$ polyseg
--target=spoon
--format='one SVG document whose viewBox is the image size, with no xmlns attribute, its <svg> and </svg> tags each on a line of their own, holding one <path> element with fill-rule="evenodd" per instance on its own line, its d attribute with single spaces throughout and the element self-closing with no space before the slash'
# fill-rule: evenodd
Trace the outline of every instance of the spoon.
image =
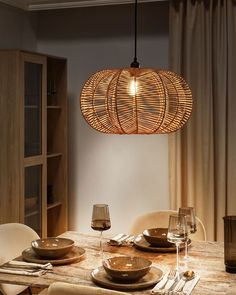
<svg viewBox="0 0 236 295">
<path fill-rule="evenodd" d="M 192 280 L 195 276 L 195 272 L 192 270 L 188 270 L 184 272 L 181 279 L 182 281 L 182 282 L 179 286 L 177 290 L 177 292 L 181 292 L 183 289 L 187 281 L 188 281 Z"/>
</svg>

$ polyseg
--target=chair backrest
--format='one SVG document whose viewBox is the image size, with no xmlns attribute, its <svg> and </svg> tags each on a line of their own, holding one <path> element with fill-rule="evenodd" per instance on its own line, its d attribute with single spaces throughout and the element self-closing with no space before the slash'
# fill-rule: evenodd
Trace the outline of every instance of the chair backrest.
<svg viewBox="0 0 236 295">
<path fill-rule="evenodd" d="M 178 211 L 170 210 L 165 210 L 161 211 L 149 212 L 147 213 L 137 217 L 134 221 L 130 229 L 130 233 L 134 235 L 141 234 L 145 229 L 152 228 L 168 228 L 169 218 L 170 215 L 175 213 Z"/>
<path fill-rule="evenodd" d="M 196 216 L 196 221 L 197 231 L 193 234 L 191 234 L 190 238 L 193 240 L 200 240 L 205 241 L 207 240 L 206 231 L 205 227 L 202 221 Z"/>
<path fill-rule="evenodd" d="M 27 226 L 23 224 L 17 223 L 8 223 L 6 224 L 0 224 L 0 265 L 15 258 L 16 257 L 20 256 L 23 250 L 31 246 L 31 241 L 39 238 L 38 234 L 34 230 Z M 0 289 L 4 294 L 9 295 L 14 295 L 18 294 L 27 288 L 26 286 L 13 285 L 7 284 L 0 284 Z"/>
<path fill-rule="evenodd" d="M 106 289 L 95 287 L 72 284 L 60 282 L 55 282 L 50 285 L 48 289 L 47 295 L 96 295 L 127 295 L 130 293 L 127 293 Z"/>
<path fill-rule="evenodd" d="M 137 235 L 142 233 L 145 229 L 158 227 L 161 228 L 168 228 L 169 219 L 169 215 L 178 213 L 178 211 L 172 210 L 165 210 L 161 211 L 149 212 L 136 218 L 132 225 L 130 229 L 130 234 Z M 190 239 L 195 240 L 206 240 L 206 231 L 204 226 L 201 220 L 197 217 L 196 218 L 197 228 L 197 232 L 193 234 L 192 233 Z"/>
</svg>

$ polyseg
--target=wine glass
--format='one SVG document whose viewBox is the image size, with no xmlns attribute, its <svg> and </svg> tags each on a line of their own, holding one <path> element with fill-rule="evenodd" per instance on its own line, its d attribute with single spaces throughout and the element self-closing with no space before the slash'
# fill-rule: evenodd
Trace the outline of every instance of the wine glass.
<svg viewBox="0 0 236 295">
<path fill-rule="evenodd" d="M 197 228 L 196 227 L 195 208 L 191 207 L 182 207 L 180 208 L 179 209 L 179 214 L 181 214 L 185 215 L 187 224 L 187 235 L 191 234 L 196 232 Z M 190 258 L 188 254 L 188 239 L 186 239 L 185 244 L 185 251 L 184 260 L 188 261 Z"/>
<path fill-rule="evenodd" d="M 176 247 L 176 270 L 179 277 L 179 246 L 181 243 L 186 241 L 187 237 L 187 226 L 186 219 L 185 215 L 181 214 L 172 214 L 174 215 L 170 215 L 169 220 L 168 232 L 167 236 L 167 240 L 172 243 L 175 243 Z"/>
<path fill-rule="evenodd" d="M 111 225 L 109 213 L 109 208 L 107 204 L 95 204 L 94 206 L 93 204 L 92 218 L 91 227 L 92 229 L 100 232 L 100 248 L 99 255 L 103 255 L 102 239 L 102 235 L 103 231 L 110 229 Z"/>
</svg>

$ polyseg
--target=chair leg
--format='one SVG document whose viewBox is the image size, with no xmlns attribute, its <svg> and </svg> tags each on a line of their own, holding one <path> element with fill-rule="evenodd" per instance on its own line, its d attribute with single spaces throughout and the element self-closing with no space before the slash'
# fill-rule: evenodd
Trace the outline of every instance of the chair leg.
<svg viewBox="0 0 236 295">
<path fill-rule="evenodd" d="M 27 288 L 29 295 L 32 295 L 32 291 L 31 291 L 30 287 Z"/>
</svg>

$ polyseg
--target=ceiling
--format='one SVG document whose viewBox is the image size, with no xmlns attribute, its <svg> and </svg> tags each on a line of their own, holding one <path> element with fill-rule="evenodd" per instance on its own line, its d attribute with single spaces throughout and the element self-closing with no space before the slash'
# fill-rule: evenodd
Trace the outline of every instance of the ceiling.
<svg viewBox="0 0 236 295">
<path fill-rule="evenodd" d="M 46 10 L 51 9 L 72 8 L 78 7 L 95 6 L 104 5 L 121 4 L 134 3 L 134 0 L 0 0 L 0 2 L 26 10 Z M 139 2 L 146 2 L 165 1 L 169 1 L 167 0 L 139 0 Z"/>
</svg>

